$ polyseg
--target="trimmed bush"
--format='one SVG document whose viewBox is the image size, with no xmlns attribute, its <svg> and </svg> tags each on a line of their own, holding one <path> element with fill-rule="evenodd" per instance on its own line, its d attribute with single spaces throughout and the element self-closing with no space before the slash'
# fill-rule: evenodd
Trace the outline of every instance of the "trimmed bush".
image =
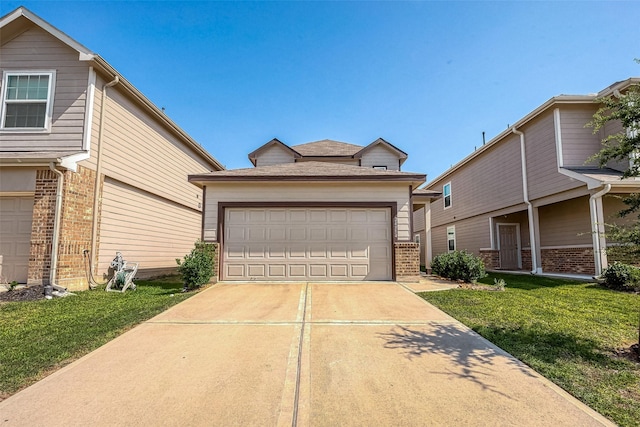
<svg viewBox="0 0 640 427">
<path fill-rule="evenodd" d="M 209 282 L 213 275 L 214 259 L 216 255 L 216 245 L 198 241 L 189 254 L 185 255 L 184 260 L 176 259 L 178 266 L 178 270 L 183 280 L 185 289 L 191 290 L 199 287 Z"/>
<path fill-rule="evenodd" d="M 434 257 L 431 263 L 432 271 L 439 276 L 453 280 L 461 280 L 470 283 L 475 283 L 477 280 L 486 276 L 485 267 L 482 259 L 465 251 L 452 251 L 454 252 L 440 254 Z"/>
<path fill-rule="evenodd" d="M 600 277 L 604 279 L 604 285 L 609 288 L 618 290 L 633 291 L 640 291 L 640 268 L 619 262 L 615 262 L 605 270 Z"/>
</svg>

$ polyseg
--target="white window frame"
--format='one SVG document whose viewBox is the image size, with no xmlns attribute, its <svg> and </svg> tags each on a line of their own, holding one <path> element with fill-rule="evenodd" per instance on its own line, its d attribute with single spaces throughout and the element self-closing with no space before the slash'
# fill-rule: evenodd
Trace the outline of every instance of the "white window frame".
<svg viewBox="0 0 640 427">
<path fill-rule="evenodd" d="M 420 235 L 419 233 L 415 233 L 414 236 L 414 243 L 417 243 L 421 248 L 421 242 Z"/>
<path fill-rule="evenodd" d="M 446 242 L 447 240 L 447 252 L 451 252 L 455 251 L 457 246 L 456 241 L 456 239 L 455 226 L 448 226 L 447 229 Z M 450 249 L 449 241 L 453 241 L 453 249 Z M 450 240 L 450 236 L 451 234 L 452 238 Z"/>
<path fill-rule="evenodd" d="M 443 185 L 443 203 L 444 209 L 447 209 L 451 207 L 452 205 L 452 199 L 451 182 L 447 182 L 447 183 Z M 448 194 L 449 200 L 449 205 L 447 206 L 446 200 L 445 189 L 448 185 L 449 191 L 449 196 Z"/>
<path fill-rule="evenodd" d="M 383 165 L 375 165 L 371 167 L 374 169 L 379 170 L 388 170 L 388 167 Z"/>
<path fill-rule="evenodd" d="M 21 133 L 27 132 L 42 133 L 46 133 L 50 132 L 52 118 L 53 104 L 56 82 L 56 70 L 3 70 L 2 86 L 0 92 L 0 131 L 8 133 L 14 132 Z M 26 76 L 35 75 L 46 75 L 50 78 L 45 110 L 45 118 L 43 127 L 28 127 L 23 128 L 5 127 L 7 104 L 13 102 L 6 99 L 7 93 L 8 81 L 10 76 Z"/>
</svg>

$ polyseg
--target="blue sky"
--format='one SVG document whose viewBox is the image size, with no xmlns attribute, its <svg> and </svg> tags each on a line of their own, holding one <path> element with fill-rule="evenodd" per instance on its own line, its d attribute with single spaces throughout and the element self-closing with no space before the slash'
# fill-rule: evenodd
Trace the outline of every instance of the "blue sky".
<svg viewBox="0 0 640 427">
<path fill-rule="evenodd" d="M 382 137 L 410 154 L 402 170 L 425 173 L 435 178 L 482 144 L 483 130 L 487 141 L 554 95 L 594 93 L 619 80 L 640 75 L 640 66 L 632 60 L 640 57 L 640 2 L 481 2 L 191 2 L 123 2 L 1 1 L 0 13 L 4 15 L 22 4 L 104 58 L 228 168 L 251 167 L 246 154 L 275 137 L 290 145 L 327 138 L 363 145 Z"/>
</svg>

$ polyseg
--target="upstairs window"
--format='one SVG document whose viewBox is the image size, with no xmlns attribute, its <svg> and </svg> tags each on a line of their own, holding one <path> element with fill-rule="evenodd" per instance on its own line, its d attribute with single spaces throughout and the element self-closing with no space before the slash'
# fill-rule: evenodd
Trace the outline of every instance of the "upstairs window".
<svg viewBox="0 0 640 427">
<path fill-rule="evenodd" d="M 373 169 L 382 170 L 387 170 L 387 166 L 373 166 Z"/>
<path fill-rule="evenodd" d="M 450 207 L 451 205 L 451 183 L 449 182 L 443 186 L 443 191 L 444 207 L 445 209 Z"/>
<path fill-rule="evenodd" d="M 5 72 L 2 88 L 2 117 L 1 128 L 7 130 L 19 129 L 34 130 L 43 130 L 49 127 L 51 118 L 54 72 Z"/>
</svg>

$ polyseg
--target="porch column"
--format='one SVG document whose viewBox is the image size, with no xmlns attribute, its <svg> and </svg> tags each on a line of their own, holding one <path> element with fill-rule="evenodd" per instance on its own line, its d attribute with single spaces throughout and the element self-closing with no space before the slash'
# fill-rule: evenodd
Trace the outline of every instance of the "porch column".
<svg viewBox="0 0 640 427">
<path fill-rule="evenodd" d="M 430 269 L 430 264 L 432 260 L 433 252 L 432 254 L 431 231 L 431 220 L 430 205 L 430 201 L 427 201 L 424 206 L 425 216 L 425 234 L 426 234 L 424 247 L 425 253 L 425 267 L 428 272 Z"/>
<path fill-rule="evenodd" d="M 595 275 L 598 276 L 608 267 L 608 262 L 606 252 L 606 244 L 604 216 L 602 197 L 610 188 L 610 187 L 591 196 L 589 206 L 592 225 L 592 233 L 595 271 Z"/>
<path fill-rule="evenodd" d="M 532 270 L 537 274 L 542 274 L 542 262 L 540 242 L 539 212 L 538 207 L 532 206 L 528 213 L 531 215 L 531 219 L 529 220 L 530 234 L 530 245 L 532 252 Z"/>
</svg>

